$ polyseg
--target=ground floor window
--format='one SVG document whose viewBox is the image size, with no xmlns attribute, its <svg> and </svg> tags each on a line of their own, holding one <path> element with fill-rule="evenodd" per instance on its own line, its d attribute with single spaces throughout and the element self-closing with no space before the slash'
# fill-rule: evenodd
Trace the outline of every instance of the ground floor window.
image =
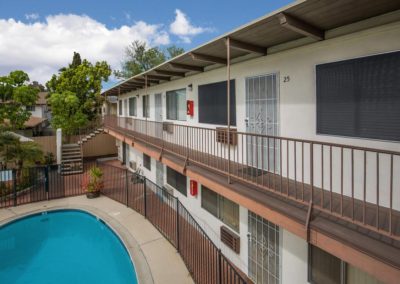
<svg viewBox="0 0 400 284">
<path fill-rule="evenodd" d="M 201 196 L 201 205 L 203 209 L 204 209 L 219 219 L 231 228 L 237 232 L 239 232 L 239 205 L 227 199 L 213 191 L 202 185 Z"/>
<path fill-rule="evenodd" d="M 167 168 L 167 184 L 169 185 L 184 195 L 187 196 L 187 180 L 186 176 L 168 167 Z"/>
<path fill-rule="evenodd" d="M 150 171 L 151 171 L 151 157 L 143 153 L 143 166 Z"/>
<path fill-rule="evenodd" d="M 349 264 L 317 247 L 310 245 L 309 248 L 309 281 L 314 284 L 375 284 L 382 283 L 377 280 L 365 272 Z"/>
<path fill-rule="evenodd" d="M 280 283 L 281 275 L 281 266 L 280 231 L 278 226 L 250 211 L 249 212 L 248 216 L 249 236 L 248 269 L 249 269 L 248 273 L 250 278 L 256 283 L 261 283 L 276 284 Z"/>
</svg>

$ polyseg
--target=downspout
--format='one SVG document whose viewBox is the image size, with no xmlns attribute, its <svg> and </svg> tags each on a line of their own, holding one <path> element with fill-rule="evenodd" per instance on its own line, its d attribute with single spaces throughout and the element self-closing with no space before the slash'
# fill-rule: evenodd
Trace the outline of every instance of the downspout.
<svg viewBox="0 0 400 284">
<path fill-rule="evenodd" d="M 226 38 L 227 56 L 227 133 L 228 153 L 228 182 L 230 185 L 231 181 L 231 170 L 230 165 L 231 167 L 230 158 L 231 154 L 230 152 L 231 148 L 230 133 L 230 129 L 231 125 L 230 120 L 231 116 L 230 111 L 230 38 L 228 37 Z"/>
</svg>

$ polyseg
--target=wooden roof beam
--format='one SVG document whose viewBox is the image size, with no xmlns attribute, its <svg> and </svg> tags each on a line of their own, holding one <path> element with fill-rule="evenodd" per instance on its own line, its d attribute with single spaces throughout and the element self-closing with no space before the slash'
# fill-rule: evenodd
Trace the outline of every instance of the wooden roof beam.
<svg viewBox="0 0 400 284">
<path fill-rule="evenodd" d="M 170 62 L 169 65 L 173 68 L 177 69 L 181 69 L 189 71 L 193 71 L 204 72 L 204 68 L 200 66 L 189 65 L 185 64 L 177 63 Z"/>
<path fill-rule="evenodd" d="M 283 13 L 279 13 L 277 16 L 279 20 L 282 27 L 286 28 L 303 35 L 320 41 L 324 39 L 324 31 L 301 20 L 287 14 Z"/>
<path fill-rule="evenodd" d="M 221 64 L 225 65 L 227 64 L 227 60 L 223 58 L 208 55 L 196 53 L 191 52 L 190 55 L 194 61 L 195 60 L 199 61 L 210 62 L 216 64 Z"/>
<path fill-rule="evenodd" d="M 167 77 L 165 76 L 151 75 L 147 75 L 148 79 L 152 79 L 164 81 L 170 81 L 170 76 Z"/>
<path fill-rule="evenodd" d="M 131 81 L 135 83 L 137 82 L 144 83 L 145 81 L 145 79 L 140 78 L 136 78 Z M 147 82 L 150 83 L 154 83 L 158 84 L 159 82 L 159 80 L 149 79 L 147 79 Z"/>
<path fill-rule="evenodd" d="M 232 39 L 233 38 L 229 38 L 230 42 L 230 47 L 234 49 L 241 50 L 247 52 L 253 53 L 257 53 L 262 55 L 266 55 L 267 53 L 267 48 L 260 46 L 244 42 Z M 227 44 L 227 39 L 225 39 L 225 44 Z"/>
<path fill-rule="evenodd" d="M 172 71 L 162 70 L 155 70 L 155 72 L 161 75 L 175 76 L 178 77 L 185 77 L 185 73 L 183 72 Z"/>
</svg>

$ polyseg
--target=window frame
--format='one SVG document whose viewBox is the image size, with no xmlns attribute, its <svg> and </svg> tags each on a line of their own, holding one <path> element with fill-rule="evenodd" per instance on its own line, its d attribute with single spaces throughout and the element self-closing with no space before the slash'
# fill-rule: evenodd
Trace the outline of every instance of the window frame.
<svg viewBox="0 0 400 284">
<path fill-rule="evenodd" d="M 136 117 L 137 115 L 137 97 L 130 97 L 128 100 L 128 104 L 129 116 L 133 116 Z M 131 113 L 131 110 L 131 100 L 133 103 L 133 109 Z"/>
<path fill-rule="evenodd" d="M 184 175 L 167 166 L 166 172 L 167 178 L 166 180 L 166 184 L 182 194 L 183 195 L 187 197 L 187 176 Z M 184 189 L 179 187 L 182 184 L 178 181 L 177 177 L 181 177 L 182 175 L 185 179 L 185 184 Z M 170 175 L 169 176 L 169 170 L 170 172 L 171 170 L 174 175 L 174 184 L 169 183 L 169 179 Z"/>
<path fill-rule="evenodd" d="M 169 120 L 183 121 L 187 121 L 186 105 L 187 99 L 186 88 L 180 88 L 182 89 L 178 89 L 167 91 L 166 94 L 166 119 Z M 172 110 L 170 110 L 170 106 L 169 99 L 171 95 L 175 95 L 177 97 L 176 100 L 176 104 L 173 106 L 176 108 L 175 111 L 176 117 L 171 114 Z M 179 101 L 179 98 L 183 98 L 184 104 L 183 103 Z M 184 98 L 182 93 L 178 93 L 181 91 L 184 91 Z M 181 112 L 183 114 L 181 118 L 180 116 Z M 181 106 L 184 109 L 180 109 Z"/>
<path fill-rule="evenodd" d="M 203 185 L 201 187 L 201 208 L 203 209 L 215 217 L 226 225 L 233 230 L 238 233 L 240 232 L 240 205 L 232 201 L 213 191 L 207 187 Z M 236 207 L 235 212 L 236 210 L 235 216 L 237 213 L 237 224 L 230 223 L 225 216 L 226 212 L 224 210 L 226 207 L 223 206 L 224 202 L 227 202 Z M 210 194 L 209 196 L 214 195 L 216 196 L 216 212 L 211 212 L 203 202 L 204 198 L 204 194 L 209 190 Z"/>
<path fill-rule="evenodd" d="M 142 98 L 142 116 L 145 118 L 150 118 L 150 96 L 148 95 L 143 95 Z"/>
<path fill-rule="evenodd" d="M 151 158 L 150 156 L 145 154 L 144 152 L 143 154 L 143 167 L 150 171 L 151 171 Z"/>
</svg>

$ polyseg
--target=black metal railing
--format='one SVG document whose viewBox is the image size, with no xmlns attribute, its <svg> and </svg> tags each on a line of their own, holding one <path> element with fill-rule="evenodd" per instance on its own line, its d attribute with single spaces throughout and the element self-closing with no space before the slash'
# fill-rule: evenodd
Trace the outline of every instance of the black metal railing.
<svg viewBox="0 0 400 284">
<path fill-rule="evenodd" d="M 0 208 L 15 206 L 30 203 L 85 194 L 83 183 L 89 172 L 90 168 L 97 166 L 103 170 L 103 185 L 102 194 L 116 201 L 125 205 L 146 217 L 177 250 L 180 254 L 193 278 L 196 283 L 240 284 L 250 282 L 242 272 L 231 263 L 209 237 L 182 203 L 165 189 L 152 182 L 145 177 L 131 172 L 124 168 L 111 165 L 106 162 L 84 162 L 83 174 L 61 175 L 58 165 L 50 166 L 41 166 L 18 170 L 4 170 L 0 172 Z"/>
<path fill-rule="evenodd" d="M 177 250 L 180 254 L 195 282 L 207 284 L 212 283 L 240 284 L 250 282 L 245 275 L 226 258 L 221 251 L 208 236 L 195 219 L 180 201 L 165 189 L 157 185 L 143 176 L 138 175 L 127 170 L 104 163 L 98 163 L 105 174 L 104 178 L 105 186 L 102 193 L 110 198 L 126 205 L 146 217 Z"/>
</svg>

